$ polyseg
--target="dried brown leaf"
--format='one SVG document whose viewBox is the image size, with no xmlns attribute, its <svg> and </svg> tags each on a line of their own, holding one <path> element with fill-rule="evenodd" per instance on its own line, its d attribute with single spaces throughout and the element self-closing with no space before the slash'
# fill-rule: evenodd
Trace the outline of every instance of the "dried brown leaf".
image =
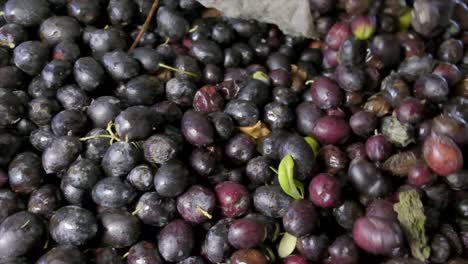
<svg viewBox="0 0 468 264">
<path fill-rule="evenodd" d="M 385 99 L 382 95 L 378 94 L 377 94 L 370 97 L 364 106 L 364 110 L 374 113 L 376 116 L 381 117 L 387 115 L 391 110 L 391 106 Z"/>
<path fill-rule="evenodd" d="M 383 118 L 381 129 L 382 132 L 390 142 L 394 144 L 399 147 L 406 147 L 411 143 L 415 141 L 414 138 L 414 129 L 411 125 L 404 123 L 400 122 L 395 116 L 390 116 Z"/>
<path fill-rule="evenodd" d="M 270 131 L 266 125 L 260 121 L 258 121 L 255 125 L 251 126 L 243 127 L 239 127 L 240 131 L 250 136 L 256 140 L 259 141 L 263 140 L 264 138 L 270 134 Z"/>
<path fill-rule="evenodd" d="M 157 76 L 158 79 L 165 82 L 169 81 L 172 77 L 172 71 L 171 71 L 167 69 L 164 69 L 158 73 Z"/>
<path fill-rule="evenodd" d="M 383 169 L 389 172 L 393 175 L 401 177 L 403 177 L 407 176 L 410 169 L 412 167 L 418 162 L 420 161 L 417 156 L 415 152 L 411 151 L 407 151 L 405 152 L 401 152 L 393 155 L 386 160 L 383 164 Z"/>
<path fill-rule="evenodd" d="M 218 10 L 214 8 L 209 8 L 204 11 L 203 10 L 202 17 L 205 18 L 216 18 L 221 16 L 221 12 Z"/>
</svg>

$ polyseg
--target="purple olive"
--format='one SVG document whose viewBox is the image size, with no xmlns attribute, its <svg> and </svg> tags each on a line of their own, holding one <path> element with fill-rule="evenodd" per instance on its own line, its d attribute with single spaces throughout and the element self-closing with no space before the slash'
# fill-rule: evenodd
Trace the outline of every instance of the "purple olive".
<svg viewBox="0 0 468 264">
<path fill-rule="evenodd" d="M 352 130 L 355 134 L 360 136 L 365 137 L 373 133 L 377 127 L 377 119 L 373 113 L 365 111 L 358 111 L 352 115 L 350 119 L 349 124 Z"/>
<path fill-rule="evenodd" d="M 434 74 L 424 76 L 420 77 L 414 84 L 414 89 L 416 96 L 422 99 L 426 99 L 430 101 L 437 102 L 445 101 L 446 100 L 450 90 L 446 80 L 442 77 Z"/>
<path fill-rule="evenodd" d="M 408 173 L 408 177 L 407 180 L 408 184 L 409 184 L 416 187 L 421 187 L 427 185 L 431 185 L 435 180 L 435 176 L 432 172 L 427 165 L 421 162 L 422 163 L 418 163 L 411 167 Z"/>
<path fill-rule="evenodd" d="M 318 164 L 322 165 L 326 170 L 330 174 L 334 175 L 344 170 L 346 170 L 349 162 L 348 158 L 346 155 L 346 153 L 336 146 L 332 145 L 327 145 L 320 148 L 319 153 L 317 158 Z"/>
<path fill-rule="evenodd" d="M 353 238 L 356 244 L 362 249 L 369 253 L 390 256 L 399 251 L 404 246 L 404 239 L 402 231 L 398 223 L 394 221 L 377 217 L 369 216 L 358 218 L 356 221 L 353 228 Z"/>
<path fill-rule="evenodd" d="M 462 168 L 463 164 L 463 157 L 460 149 L 453 140 L 446 136 L 433 133 L 423 142 L 423 155 L 424 159 L 430 168 L 439 175 L 446 176 L 457 171 Z"/>
<path fill-rule="evenodd" d="M 340 144 L 345 143 L 348 138 L 350 134 L 351 130 L 347 122 L 343 119 L 338 117 L 332 116 L 326 116 L 318 119 L 313 129 L 313 135 L 320 141 L 326 144 L 332 144 L 336 145 Z"/>
<path fill-rule="evenodd" d="M 308 264 L 307 258 L 303 257 L 305 256 L 297 255 L 292 255 L 283 259 L 283 264 Z"/>
<path fill-rule="evenodd" d="M 439 63 L 434 69 L 432 73 L 440 76 L 446 79 L 446 80 L 450 86 L 454 85 L 461 81 L 463 77 L 461 72 L 459 68 L 454 64 L 446 63 Z"/>
<path fill-rule="evenodd" d="M 224 100 L 213 85 L 206 85 L 201 88 L 195 93 L 193 101 L 193 105 L 194 109 L 201 112 L 208 113 L 219 111 L 223 109 L 224 104 Z"/>
<path fill-rule="evenodd" d="M 355 264 L 359 263 L 359 252 L 358 248 L 355 244 L 350 236 L 346 235 L 342 235 L 337 238 L 328 248 L 328 252 L 330 256 L 330 263 L 351 264 Z"/>
<path fill-rule="evenodd" d="M 383 161 L 387 159 L 392 153 L 392 148 L 393 150 L 392 144 L 388 141 L 384 135 L 375 135 L 373 136 L 368 138 L 365 144 L 366 152 L 367 156 L 370 160 L 375 161 Z"/>
<path fill-rule="evenodd" d="M 283 224 L 285 231 L 293 235 L 293 236 L 300 237 L 308 234 L 316 228 L 317 220 L 318 219 L 315 207 L 311 202 L 307 200 L 302 199 L 300 200 L 296 200 L 292 202 L 283 217 Z"/>
<path fill-rule="evenodd" d="M 338 22 L 333 25 L 328 32 L 325 38 L 325 42 L 331 49 L 338 50 L 341 45 L 346 39 L 350 38 L 352 34 L 350 29 L 348 25 L 346 23 Z"/>
<path fill-rule="evenodd" d="M 296 109 L 296 127 L 299 132 L 304 135 L 311 135 L 313 132 L 313 128 L 316 122 L 323 114 L 321 110 L 313 103 L 308 102 L 304 102 L 300 104 L 299 104 Z"/>
<path fill-rule="evenodd" d="M 411 98 L 407 98 L 395 109 L 396 115 L 399 121 L 406 123 L 417 123 L 422 120 L 422 119 L 424 115 L 424 109 L 423 105 L 419 99 L 413 98 L 409 97 Z"/>
<path fill-rule="evenodd" d="M 214 138 L 213 128 L 207 116 L 202 113 L 194 111 L 187 111 L 183 116 L 181 123 L 181 128 L 185 139 L 190 143 L 196 146 L 205 146 L 213 143 L 213 136 Z"/>
<path fill-rule="evenodd" d="M 218 184 L 215 188 L 217 199 L 217 204 L 221 209 L 224 216 L 229 217 L 237 217 L 242 215 L 246 213 L 250 206 L 250 197 L 249 193 L 246 188 L 242 185 L 235 182 L 228 181 Z"/>
<path fill-rule="evenodd" d="M 324 109 L 334 108 L 340 106 L 343 101 L 343 95 L 341 90 L 334 80 L 323 76 L 319 76 L 321 77 L 316 78 L 311 86 L 310 90 L 313 101 L 319 108 Z"/>
<path fill-rule="evenodd" d="M 230 263 L 233 264 L 242 264 L 246 263 L 253 264 L 265 264 L 269 263 L 265 255 L 260 251 L 256 249 L 242 249 L 233 253 L 230 258 Z"/>
<path fill-rule="evenodd" d="M 366 209 L 366 216 L 371 217 L 377 217 L 388 220 L 395 221 L 397 220 L 397 215 L 393 208 L 393 204 L 390 202 L 386 200 L 380 199 L 376 199 L 369 204 Z"/>
<path fill-rule="evenodd" d="M 266 237 L 266 230 L 265 226 L 261 223 L 253 219 L 247 218 L 236 220 L 230 225 L 228 233 L 228 240 L 230 244 L 234 247 L 238 249 L 247 249 L 254 248 L 261 244 Z"/>
<path fill-rule="evenodd" d="M 338 179 L 333 176 L 323 173 L 315 176 L 312 180 L 309 185 L 310 200 L 318 207 L 326 208 L 335 207 L 341 195 L 341 187 Z"/>
<path fill-rule="evenodd" d="M 208 220 L 212 217 L 208 216 L 211 214 L 215 207 L 215 194 L 209 189 L 205 187 L 198 185 L 194 185 L 188 189 L 185 193 L 178 197 L 177 202 L 177 209 L 180 215 L 187 221 L 194 223 L 199 224 Z"/>
</svg>

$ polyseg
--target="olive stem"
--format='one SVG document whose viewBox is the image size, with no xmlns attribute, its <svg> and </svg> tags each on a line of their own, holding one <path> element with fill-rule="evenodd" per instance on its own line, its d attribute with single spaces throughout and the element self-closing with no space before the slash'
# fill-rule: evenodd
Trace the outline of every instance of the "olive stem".
<svg viewBox="0 0 468 264">
<path fill-rule="evenodd" d="M 48 234 L 47 233 L 47 238 L 43 246 L 43 249 L 47 249 L 50 242 L 50 239 Z"/>
<path fill-rule="evenodd" d="M 142 148 L 142 142 L 134 141 L 135 142 L 131 142 L 131 143 L 135 148 L 140 149 Z"/>
<path fill-rule="evenodd" d="M 209 219 L 212 219 L 212 215 L 205 210 L 198 206 L 197 207 L 196 209 L 200 212 L 206 217 Z"/>
<path fill-rule="evenodd" d="M 115 141 L 121 141 L 121 139 L 117 136 L 115 134 L 113 130 L 112 129 L 113 125 L 114 125 L 112 121 L 110 122 L 109 122 L 106 128 L 106 131 L 110 134 L 108 135 L 104 134 L 100 134 L 86 137 L 79 138 L 81 142 L 82 141 L 85 141 L 97 138 L 106 138 L 110 139 L 110 144 L 111 144 Z M 126 138 L 127 141 L 125 142 L 128 142 L 128 135 Z"/>
<path fill-rule="evenodd" d="M 198 30 L 198 25 L 196 25 L 190 29 L 189 30 L 189 31 L 187 32 L 192 33 Z"/>
<path fill-rule="evenodd" d="M 192 72 L 185 71 L 171 66 L 161 63 L 159 63 L 159 66 L 163 68 L 177 72 L 188 75 L 193 77 L 197 77 L 197 74 L 196 74 Z"/>
<path fill-rule="evenodd" d="M 138 214 L 139 210 L 140 212 L 142 208 L 138 207 L 131 213 L 133 216 L 134 216 Z"/>
<path fill-rule="evenodd" d="M 138 34 L 128 51 L 128 53 L 131 53 L 137 46 L 144 34 L 147 30 L 151 22 L 151 20 L 153 17 L 158 6 L 158 0 L 154 0 L 154 1 L 149 12 L 147 17 Z"/>
<path fill-rule="evenodd" d="M 112 128 L 114 125 L 115 124 L 111 121 L 110 121 L 107 126 L 106 129 L 107 132 L 109 133 L 111 137 L 110 144 L 113 144 L 114 140 L 119 141 L 121 141 L 121 139 L 115 135 L 115 134 L 112 129 Z"/>
<path fill-rule="evenodd" d="M 278 174 L 278 170 L 272 167 L 269 168 L 276 174 Z"/>
<path fill-rule="evenodd" d="M 25 228 L 30 222 L 30 220 L 28 220 L 19 228 L 21 229 Z"/>
<path fill-rule="evenodd" d="M 80 141 L 86 141 L 91 139 L 100 138 L 105 138 L 114 139 L 114 137 L 109 135 L 96 135 L 92 136 L 84 137 L 80 138 Z"/>
</svg>

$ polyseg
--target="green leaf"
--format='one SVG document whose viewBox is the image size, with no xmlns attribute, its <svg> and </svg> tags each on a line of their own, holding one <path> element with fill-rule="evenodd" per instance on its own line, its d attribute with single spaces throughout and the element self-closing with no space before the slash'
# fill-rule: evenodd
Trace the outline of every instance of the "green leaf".
<svg viewBox="0 0 468 264">
<path fill-rule="evenodd" d="M 310 136 L 308 136 L 304 138 L 305 140 L 309 145 L 312 149 L 316 157 L 318 155 L 319 149 L 319 145 L 318 141 L 314 138 Z"/>
<path fill-rule="evenodd" d="M 266 258 L 267 258 L 269 264 L 270 263 L 276 263 L 276 257 L 274 251 L 270 249 L 271 248 L 265 245 L 266 244 L 261 244 L 260 247 L 261 251 L 264 253 Z"/>
<path fill-rule="evenodd" d="M 277 240 L 280 234 L 280 226 L 277 221 L 275 224 L 275 229 L 271 239 L 274 243 Z"/>
<path fill-rule="evenodd" d="M 283 236 L 279 244 L 278 249 L 278 255 L 282 258 L 284 258 L 292 254 L 294 251 L 297 241 L 297 237 L 294 236 L 286 232 Z"/>
<path fill-rule="evenodd" d="M 426 218 L 424 214 L 424 209 L 418 193 L 414 189 L 409 191 L 401 192 L 399 195 L 399 202 L 394 205 L 394 209 L 398 215 L 398 219 L 402 227 L 403 231 L 411 249 L 413 257 L 423 262 L 429 258 L 431 249 L 428 245 L 428 240 L 425 231 L 425 222 Z"/>
<path fill-rule="evenodd" d="M 303 183 L 298 180 L 294 180 L 295 185 L 296 187 L 299 191 L 301 198 L 305 197 L 304 196 L 304 187 Z"/>
<path fill-rule="evenodd" d="M 278 177 L 280 185 L 284 192 L 290 196 L 295 199 L 303 199 L 304 188 L 301 182 L 294 179 L 294 161 L 291 155 L 286 155 L 281 161 L 279 165 L 278 172 Z"/>
<path fill-rule="evenodd" d="M 408 29 L 411 25 L 412 17 L 411 12 L 412 14 L 411 9 L 408 9 L 400 16 L 398 20 L 399 28 L 402 30 Z"/>
<path fill-rule="evenodd" d="M 253 75 L 253 79 L 255 79 L 263 82 L 267 84 L 269 84 L 270 83 L 269 78 L 269 76 L 265 73 L 261 71 L 256 71 Z"/>
</svg>

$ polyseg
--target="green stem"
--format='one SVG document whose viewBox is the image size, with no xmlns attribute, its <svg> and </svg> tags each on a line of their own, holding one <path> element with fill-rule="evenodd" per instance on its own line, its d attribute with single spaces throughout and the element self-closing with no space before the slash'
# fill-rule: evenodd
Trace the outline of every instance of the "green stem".
<svg viewBox="0 0 468 264">
<path fill-rule="evenodd" d="M 128 53 L 131 53 L 137 46 L 144 34 L 148 29 L 152 19 L 155 13 L 158 6 L 158 0 L 154 0 L 150 10 L 146 19 L 142 27 L 134 41 L 129 49 Z"/>
<path fill-rule="evenodd" d="M 163 68 L 177 72 L 191 76 L 196 78 L 197 76 L 198 75 L 192 72 L 182 70 L 165 64 L 161 63 L 159 63 L 159 66 Z"/>
<path fill-rule="evenodd" d="M 190 29 L 189 30 L 189 31 L 187 32 L 192 33 L 198 30 L 198 25 L 196 25 Z"/>
<path fill-rule="evenodd" d="M 80 138 L 81 141 L 85 141 L 97 138 L 105 138 L 114 139 L 114 137 L 109 135 L 96 135 L 92 136 L 84 137 Z"/>
<path fill-rule="evenodd" d="M 198 206 L 197 207 L 196 209 L 200 212 L 206 217 L 209 219 L 212 219 L 212 215 L 205 210 Z"/>
</svg>

